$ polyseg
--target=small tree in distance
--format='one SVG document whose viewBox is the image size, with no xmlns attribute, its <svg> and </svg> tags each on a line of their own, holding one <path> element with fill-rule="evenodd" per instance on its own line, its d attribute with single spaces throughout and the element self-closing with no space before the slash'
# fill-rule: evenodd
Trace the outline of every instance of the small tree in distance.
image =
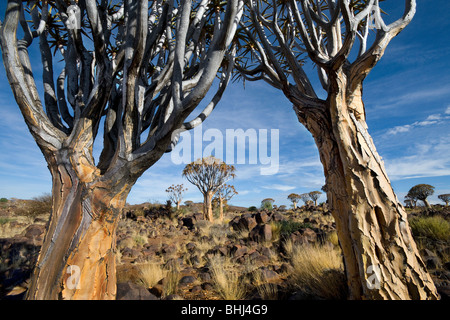
<svg viewBox="0 0 450 320">
<path fill-rule="evenodd" d="M 272 210 L 273 206 L 273 202 L 275 202 L 275 200 L 271 198 L 266 198 L 261 201 L 261 209 L 265 209 Z"/>
<path fill-rule="evenodd" d="M 177 210 L 179 210 L 180 204 L 182 200 L 184 192 L 188 190 L 188 189 L 183 187 L 183 184 L 179 184 L 175 185 L 172 184 L 169 188 L 165 189 L 168 194 L 169 198 L 172 202 L 176 204 Z"/>
<path fill-rule="evenodd" d="M 319 191 L 313 191 L 308 194 L 312 201 L 314 201 L 314 205 L 317 206 L 317 201 L 321 195 L 323 193 Z"/>
<path fill-rule="evenodd" d="M 297 204 L 301 198 L 299 194 L 292 193 L 290 194 L 289 194 L 287 198 L 293 203 L 294 211 L 297 207 Z"/>
<path fill-rule="evenodd" d="M 229 180 L 235 178 L 235 167 L 231 165 L 228 165 L 223 161 L 212 156 L 209 156 L 195 161 L 187 165 L 184 169 L 182 174 L 186 179 L 197 187 L 203 195 L 204 198 L 203 211 L 205 219 L 213 222 L 212 201 L 213 196 L 222 185 Z"/>
<path fill-rule="evenodd" d="M 309 193 L 302 193 L 304 194 L 300 194 L 300 197 L 304 203 L 306 205 L 309 200 L 311 200 Z"/>
<path fill-rule="evenodd" d="M 450 201 L 450 194 L 440 194 L 442 195 L 438 195 L 438 198 L 444 202 L 445 202 L 446 206 L 448 206 Z"/>
<path fill-rule="evenodd" d="M 431 207 L 427 199 L 430 196 L 434 193 L 434 187 L 428 184 L 419 184 L 414 186 L 408 191 L 407 198 L 412 199 L 420 200 L 424 203 L 427 208 Z"/>
<path fill-rule="evenodd" d="M 224 215 L 223 209 L 224 205 L 224 202 L 226 202 L 230 200 L 234 195 L 238 194 L 238 193 L 232 185 L 225 184 L 220 187 L 216 193 L 216 197 L 218 201 L 219 205 L 219 218 L 222 222 L 223 221 Z"/>
</svg>

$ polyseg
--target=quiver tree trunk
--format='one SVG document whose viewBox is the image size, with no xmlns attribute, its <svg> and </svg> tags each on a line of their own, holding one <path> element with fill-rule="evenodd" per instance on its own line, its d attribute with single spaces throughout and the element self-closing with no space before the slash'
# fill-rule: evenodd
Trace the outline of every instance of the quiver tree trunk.
<svg viewBox="0 0 450 320">
<path fill-rule="evenodd" d="M 243 10 L 243 0 L 231 0 L 216 6 L 211 5 L 211 1 L 166 1 L 162 0 L 122 1 L 120 6 L 114 1 L 85 0 L 81 1 L 34 1 L 8 0 L 4 21 L 0 23 L 0 44 L 7 77 L 16 101 L 28 128 L 45 158 L 52 176 L 53 207 L 49 224 L 27 294 L 28 299 L 115 299 L 115 232 L 120 214 L 130 190 L 139 177 L 177 143 L 181 132 L 195 128 L 209 116 L 220 100 L 229 82 L 234 65 L 235 48 L 231 44 Z M 42 64 L 43 101 L 34 77 L 28 49 L 37 38 L 40 51 Z M 190 121 L 185 121 L 205 97 L 217 76 L 219 81 L 211 99 L 202 112 Z M 93 157 L 93 147 L 101 129 L 103 123 L 103 148 L 97 163 Z M 54 73 L 57 69 L 59 73 L 56 83 Z"/>
<path fill-rule="evenodd" d="M 410 230 L 405 210 L 398 200 L 392 188 L 383 163 L 368 132 L 360 89 L 351 94 L 346 90 L 347 79 L 344 73 L 338 71 L 331 84 L 333 93 L 325 103 L 325 112 L 312 109 L 305 114 L 305 108 L 294 108 L 300 121 L 312 134 L 318 147 L 325 174 L 327 195 L 332 214 L 336 221 L 337 232 L 344 259 L 346 273 L 351 299 L 435 299 L 439 296 L 420 256 Z"/>
<path fill-rule="evenodd" d="M 214 221 L 214 219 L 212 207 L 212 201 L 214 194 L 212 191 L 209 191 L 204 194 L 204 199 L 203 210 L 204 218 L 209 221 Z"/>
<path fill-rule="evenodd" d="M 27 299 L 97 299 L 115 299 L 116 290 L 115 259 L 115 233 L 121 212 L 132 184 L 124 182 L 115 185 L 110 182 L 98 180 L 87 180 L 79 177 L 74 169 L 68 163 L 50 166 L 53 178 L 53 208 L 44 242 L 40 252 L 37 264 L 32 275 L 32 280 L 27 295 Z"/>
</svg>

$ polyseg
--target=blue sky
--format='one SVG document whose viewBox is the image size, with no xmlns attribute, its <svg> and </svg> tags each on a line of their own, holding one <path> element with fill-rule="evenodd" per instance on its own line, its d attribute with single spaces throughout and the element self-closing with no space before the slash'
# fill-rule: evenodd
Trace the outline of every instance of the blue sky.
<svg viewBox="0 0 450 320">
<path fill-rule="evenodd" d="M 450 2 L 442 0 L 432 2 L 419 0 L 417 12 L 411 24 L 397 37 L 392 41 L 382 59 L 364 82 L 364 98 L 369 129 L 378 151 L 383 158 L 394 189 L 401 202 L 409 189 L 416 184 L 425 183 L 435 186 L 435 193 L 430 199 L 432 203 L 438 203 L 437 194 L 450 193 L 450 36 L 450 23 L 448 14 L 437 14 L 436 7 L 443 13 L 450 13 Z M 271 146 L 270 131 L 276 129 L 279 133 L 279 171 L 272 175 L 261 175 L 260 169 L 266 167 L 258 158 L 257 164 L 249 164 L 248 153 L 243 164 L 236 164 L 236 178 L 231 182 L 239 193 L 230 202 L 235 205 L 250 206 L 259 206 L 262 199 L 272 197 L 277 205 L 290 205 L 286 197 L 291 192 L 302 193 L 320 189 L 325 180 L 317 149 L 310 134 L 298 121 L 290 104 L 282 93 L 262 82 L 252 83 L 246 82 L 245 91 L 241 83 L 231 83 L 222 100 L 202 128 L 202 132 L 218 132 L 225 136 L 227 129 L 259 130 L 267 128 L 269 151 Z M 28 199 L 51 191 L 51 177 L 43 157 L 27 129 L 14 99 L 2 67 L 0 73 L 0 98 L 2 110 L 0 120 L 0 197 Z M 174 164 L 171 154 L 166 154 L 141 177 L 133 188 L 128 198 L 128 203 L 139 203 L 147 201 L 165 202 L 167 198 L 165 189 L 172 184 L 183 183 L 188 189 L 184 200 L 202 201 L 202 197 L 198 189 L 180 176 L 185 164 Z M 385 1 L 392 6 L 386 11 L 398 14 L 403 10 L 403 1 Z M 35 51 L 31 51 L 32 63 L 37 66 L 39 59 Z M 0 17 L 4 16 L 6 0 L 0 3 Z M 209 146 L 211 142 L 204 140 L 203 147 Z M 325 194 L 318 201 L 326 201 Z"/>
</svg>

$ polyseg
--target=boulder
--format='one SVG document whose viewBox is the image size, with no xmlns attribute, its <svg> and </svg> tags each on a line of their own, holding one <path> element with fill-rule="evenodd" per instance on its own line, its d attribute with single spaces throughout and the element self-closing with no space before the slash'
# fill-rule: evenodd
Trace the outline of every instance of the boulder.
<svg viewBox="0 0 450 320">
<path fill-rule="evenodd" d="M 298 231 L 293 232 L 289 237 L 294 243 L 301 244 L 315 243 L 317 240 L 317 235 L 313 230 L 309 228 L 305 228 Z"/>
<path fill-rule="evenodd" d="M 150 287 L 149 292 L 153 294 L 154 295 L 159 298 L 160 297 L 163 295 L 164 289 L 162 284 L 155 284 L 151 289 Z"/>
<path fill-rule="evenodd" d="M 257 223 L 259 224 L 263 224 L 267 223 L 270 219 L 269 215 L 266 212 L 262 211 L 263 212 L 259 212 L 254 215 L 255 218 Z"/>
<path fill-rule="evenodd" d="M 263 278 L 265 282 L 275 282 L 279 280 L 280 278 L 279 274 L 274 271 L 269 269 L 265 267 L 262 267 L 258 269 L 259 274 L 260 273 L 262 280 Z"/>
<path fill-rule="evenodd" d="M 23 233 L 26 238 L 33 239 L 41 239 L 41 238 L 45 231 L 45 226 L 43 225 L 33 224 L 29 226 L 28 226 Z"/>
<path fill-rule="evenodd" d="M 197 279 L 194 276 L 188 275 L 183 277 L 179 280 L 180 285 L 181 284 L 190 284 L 196 282 Z"/>
<path fill-rule="evenodd" d="M 264 242 L 271 241 L 272 237 L 272 229 L 270 225 L 264 224 L 265 225 L 260 225 L 253 228 L 249 234 L 249 238 L 255 241 L 260 242 Z"/>
<path fill-rule="evenodd" d="M 187 227 L 190 230 L 192 230 L 194 227 L 197 221 L 193 216 L 188 217 L 182 218 L 182 222 L 183 226 Z"/>
<path fill-rule="evenodd" d="M 238 224 L 238 228 L 242 230 L 251 231 L 255 226 L 256 228 L 257 224 L 256 219 L 250 216 L 245 216 L 245 215 L 239 220 Z"/>
<path fill-rule="evenodd" d="M 248 252 L 248 248 L 249 247 L 237 244 L 233 246 L 232 247 L 230 250 L 231 255 L 235 258 L 240 257 L 247 253 Z"/>
<path fill-rule="evenodd" d="M 117 289 L 116 300 L 159 300 L 155 295 L 151 293 L 145 288 L 134 283 L 130 282 L 124 283 L 117 283 Z"/>
<path fill-rule="evenodd" d="M 287 218 L 281 214 L 277 212 L 273 212 L 270 217 L 271 220 L 275 222 L 279 222 L 287 220 Z"/>
</svg>

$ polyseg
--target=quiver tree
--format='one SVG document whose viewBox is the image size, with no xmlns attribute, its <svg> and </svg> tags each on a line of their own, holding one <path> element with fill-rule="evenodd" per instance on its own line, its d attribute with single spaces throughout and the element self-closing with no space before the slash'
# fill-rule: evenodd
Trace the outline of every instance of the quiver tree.
<svg viewBox="0 0 450 320">
<path fill-rule="evenodd" d="M 317 206 L 317 201 L 320 197 L 322 193 L 323 192 L 317 191 L 311 191 L 313 192 L 309 192 L 308 194 L 311 200 L 313 201 L 315 206 Z"/>
<path fill-rule="evenodd" d="M 311 198 L 309 193 L 302 193 L 304 194 L 300 194 L 300 197 L 302 201 L 303 201 L 305 205 L 309 202 L 307 201 L 311 201 Z"/>
<path fill-rule="evenodd" d="M 444 202 L 445 202 L 445 205 L 448 206 L 450 201 L 450 194 L 440 194 L 442 195 L 438 195 L 438 198 Z"/>
<path fill-rule="evenodd" d="M 287 198 L 293 203 L 293 208 L 295 209 L 297 208 L 297 204 L 301 198 L 299 194 L 298 194 L 293 193 L 289 194 Z"/>
<path fill-rule="evenodd" d="M 274 199 L 270 198 L 266 198 L 261 201 L 261 208 L 264 209 L 272 210 L 273 208 L 273 204 L 275 201 Z"/>
<path fill-rule="evenodd" d="M 236 191 L 234 186 L 228 184 L 224 184 L 217 190 L 216 195 L 216 197 L 218 201 L 219 207 L 219 217 L 220 221 L 223 221 L 224 216 L 224 212 L 223 207 L 224 207 L 224 203 L 227 203 L 233 196 L 238 194 L 238 192 Z"/>
<path fill-rule="evenodd" d="M 166 191 L 168 194 L 168 196 L 171 201 L 176 204 L 177 210 L 179 210 L 180 204 L 183 198 L 183 194 L 189 189 L 183 187 L 183 184 L 179 184 L 177 185 L 171 185 L 168 189 L 167 187 Z"/>
<path fill-rule="evenodd" d="M 133 0 L 118 1 L 94 0 L 64 1 L 35 1 L 9 0 L 4 20 L 0 27 L 0 41 L 6 73 L 15 98 L 30 131 L 46 160 L 52 176 L 52 214 L 27 295 L 27 299 L 114 299 L 116 291 L 115 260 L 115 231 L 121 211 L 131 188 L 144 171 L 153 165 L 176 141 L 178 131 L 192 128 L 196 123 L 204 120 L 218 102 L 229 80 L 233 64 L 233 50 L 228 50 L 242 12 L 243 1 L 233 0 L 213 5 L 213 1 Z M 38 41 L 42 64 L 43 101 L 32 71 L 28 48 Z M 220 82 L 211 101 L 200 115 L 189 122 L 184 122 L 206 95 L 217 75 Z M 95 139 L 102 135 L 98 131 L 103 131 L 103 147 L 99 160 L 94 161 L 93 148 Z"/>
<path fill-rule="evenodd" d="M 416 206 L 416 200 L 412 199 L 408 197 L 405 197 L 404 204 L 405 202 L 405 207 L 410 208 L 415 208 Z"/>
<path fill-rule="evenodd" d="M 389 42 L 404 29 L 413 18 L 416 8 L 416 0 L 406 0 L 404 14 L 392 23 L 385 23 L 380 6 L 383 2 L 376 0 L 291 0 L 283 1 L 251 0 L 246 1 L 248 13 L 243 21 L 238 35 L 240 47 L 238 71 L 245 81 L 263 80 L 282 91 L 291 103 L 298 119 L 311 133 L 319 150 L 319 156 L 324 169 L 328 202 L 337 225 L 337 231 L 344 258 L 350 298 L 355 299 L 436 299 L 438 295 L 435 287 L 423 264 L 411 234 L 406 213 L 395 195 L 381 158 L 378 154 L 368 131 L 365 108 L 362 98 L 363 81 L 381 58 Z M 317 70 L 320 85 L 314 86 L 308 70 Z"/>
<path fill-rule="evenodd" d="M 420 184 L 413 186 L 408 192 L 406 198 L 413 199 L 422 201 L 426 207 L 427 208 L 431 208 L 431 207 L 427 199 L 430 196 L 434 193 L 434 187 L 430 185 L 426 184 Z"/>
<path fill-rule="evenodd" d="M 228 165 L 221 160 L 211 156 L 194 161 L 186 166 L 183 171 L 183 176 L 200 190 L 204 198 L 203 207 L 203 213 L 206 220 L 213 221 L 212 200 L 215 194 L 226 182 L 235 177 L 235 167 L 231 165 Z"/>
</svg>

